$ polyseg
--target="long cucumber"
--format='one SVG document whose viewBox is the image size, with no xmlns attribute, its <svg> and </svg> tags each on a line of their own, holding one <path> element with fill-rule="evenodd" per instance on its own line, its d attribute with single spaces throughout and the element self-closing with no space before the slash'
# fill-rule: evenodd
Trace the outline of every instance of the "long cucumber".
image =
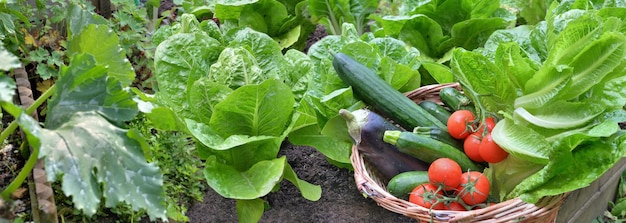
<svg viewBox="0 0 626 223">
<path fill-rule="evenodd" d="M 464 171 L 471 170 L 482 171 L 482 168 L 476 163 L 470 160 L 464 153 L 450 145 L 430 137 L 406 131 L 396 130 L 385 131 L 383 138 L 384 141 L 393 145 L 401 152 L 408 154 L 426 162 L 430 163 L 439 158 L 449 158 L 457 162 Z"/>
<path fill-rule="evenodd" d="M 397 123 L 405 129 L 412 129 L 418 126 L 435 126 L 447 131 L 447 126 L 414 102 L 395 89 L 381 78 L 371 69 L 342 53 L 335 53 L 333 61 L 333 67 L 337 72 L 342 81 L 351 86 L 356 97 L 379 112 L 384 116 L 389 118 Z"/>
</svg>

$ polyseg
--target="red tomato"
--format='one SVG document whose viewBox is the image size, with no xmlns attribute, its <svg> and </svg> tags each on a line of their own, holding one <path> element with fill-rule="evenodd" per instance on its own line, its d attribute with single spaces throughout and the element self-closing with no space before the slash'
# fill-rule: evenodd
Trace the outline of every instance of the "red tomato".
<svg viewBox="0 0 626 223">
<path fill-rule="evenodd" d="M 426 208 L 431 208 L 437 210 L 444 210 L 445 206 L 442 201 L 438 201 L 444 196 L 443 193 L 437 186 L 429 183 L 425 183 L 420 185 L 413 189 L 409 196 L 409 202 L 419 205 Z"/>
<path fill-rule="evenodd" d="M 467 209 L 461 203 L 457 201 L 454 201 L 452 202 L 446 206 L 446 210 L 461 211 L 467 211 Z"/>
<path fill-rule="evenodd" d="M 483 133 L 486 127 L 488 133 L 490 133 L 492 131 L 496 124 L 495 119 L 494 117 L 487 117 L 479 126 L 477 130 L 477 132 Z"/>
<path fill-rule="evenodd" d="M 491 133 L 488 133 L 488 134 L 484 136 L 480 144 L 479 150 L 480 154 L 480 155 L 486 162 L 493 163 L 497 163 L 505 159 L 508 155 L 508 153 L 495 143 L 492 138 Z"/>
<path fill-rule="evenodd" d="M 481 143 L 482 139 L 482 134 L 478 132 L 470 134 L 465 140 L 464 143 L 464 151 L 467 156 L 472 160 L 476 162 L 482 162 L 486 161 L 481 157 L 479 150 L 479 147 Z"/>
<path fill-rule="evenodd" d="M 487 200 L 490 190 L 490 184 L 486 176 L 484 176 L 481 172 L 475 171 L 471 171 L 463 173 L 461 185 L 457 189 L 456 194 L 462 199 L 464 203 L 471 206 L 485 202 Z"/>
<path fill-rule="evenodd" d="M 428 177 L 430 183 L 439 186 L 443 186 L 444 190 L 453 190 L 458 187 L 461 182 L 461 176 L 463 172 L 459 164 L 455 161 L 451 159 L 447 158 L 440 158 L 434 161 L 433 161 L 428 169 Z"/>
<path fill-rule="evenodd" d="M 464 139 L 469 136 L 472 131 L 471 125 L 475 122 L 475 116 L 471 111 L 467 110 L 459 110 L 452 113 L 447 122 L 448 131 L 453 138 L 460 139 Z"/>
</svg>

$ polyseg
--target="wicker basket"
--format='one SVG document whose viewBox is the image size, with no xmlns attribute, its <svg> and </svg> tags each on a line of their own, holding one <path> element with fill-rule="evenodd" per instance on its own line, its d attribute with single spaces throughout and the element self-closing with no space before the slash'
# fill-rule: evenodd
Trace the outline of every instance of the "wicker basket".
<svg viewBox="0 0 626 223">
<path fill-rule="evenodd" d="M 351 161 L 354 171 L 355 182 L 359 191 L 371 198 L 380 206 L 390 211 L 395 212 L 420 221 L 431 222 L 533 222 L 541 223 L 554 222 L 558 214 L 558 210 L 567 194 L 543 198 L 536 204 L 528 204 L 517 198 L 501 202 L 492 206 L 480 209 L 469 211 L 430 210 L 391 195 L 386 189 L 386 185 L 373 174 L 369 172 L 370 165 L 366 164 L 355 145 L 352 149 Z M 441 84 L 424 86 L 406 94 L 408 97 L 417 102 L 425 100 L 440 102 L 438 95 L 439 90 L 445 87 L 455 87 L 460 89 L 459 85 L 455 83 L 453 84 Z"/>
</svg>

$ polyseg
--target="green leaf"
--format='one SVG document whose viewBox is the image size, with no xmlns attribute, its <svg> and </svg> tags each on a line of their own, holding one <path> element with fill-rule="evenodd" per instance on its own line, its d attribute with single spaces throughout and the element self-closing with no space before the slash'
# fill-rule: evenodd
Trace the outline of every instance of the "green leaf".
<svg viewBox="0 0 626 223">
<path fill-rule="evenodd" d="M 516 42 L 510 42 L 508 43 L 500 43 L 497 47 L 495 54 L 495 61 L 496 66 L 501 67 L 504 72 L 516 89 L 523 89 L 527 81 L 531 79 L 540 66 L 530 59 L 528 55 L 524 52 Z"/>
<path fill-rule="evenodd" d="M 85 54 L 76 54 L 71 59 L 69 67 L 62 67 L 59 78 L 56 83 L 58 89 L 48 104 L 48 114 L 46 118 L 46 127 L 54 129 L 62 125 L 77 112 L 96 111 L 109 120 L 118 124 L 131 119 L 135 117 L 138 112 L 136 102 L 132 101 L 132 96 L 128 89 L 123 89 L 123 85 L 118 80 L 107 75 L 107 68 L 97 63 L 91 55 Z"/>
<path fill-rule="evenodd" d="M 233 135 L 266 136 L 278 136 L 282 134 L 291 119 L 295 101 L 290 88 L 280 81 L 276 80 L 268 80 L 258 85 L 247 85 L 239 88 L 229 95 L 222 101 L 216 105 L 210 121 L 210 127 L 224 137 Z"/>
<path fill-rule="evenodd" d="M 156 165 L 147 163 L 143 153 L 142 145 L 147 145 L 137 135 L 129 136 L 130 132 L 112 125 L 96 111 L 75 112 L 67 121 L 52 129 L 39 129 L 32 125 L 28 131 L 41 139 L 40 158 L 44 159 L 48 180 L 53 183 L 58 177 L 62 177 L 62 188 L 66 196 L 71 196 L 76 208 L 81 209 L 89 216 L 94 215 L 104 197 L 106 207 L 113 207 L 121 202 L 125 202 L 131 205 L 134 211 L 145 209 L 153 220 L 157 218 L 165 219 L 165 195 L 162 187 L 163 181 L 163 175 Z"/>
<path fill-rule="evenodd" d="M 243 9 L 244 8 L 240 6 L 243 6 L 255 3 L 259 1 L 260 0 L 218 0 L 220 1 L 215 1 L 215 11 L 214 9 L 215 15 L 213 15 L 217 18 L 224 19 L 238 19 Z"/>
<path fill-rule="evenodd" d="M 235 148 L 246 144 L 269 140 L 273 140 L 278 137 L 272 136 L 257 136 L 237 135 L 233 135 L 229 136 L 225 139 L 221 137 L 212 129 L 207 125 L 203 123 L 200 123 L 190 119 L 186 119 L 185 121 L 190 132 L 197 139 L 203 144 L 207 147 L 214 150 L 227 150 Z"/>
<path fill-rule="evenodd" d="M 13 97 L 15 94 L 15 90 L 17 87 L 14 80 L 10 77 L 3 74 L 0 74 L 0 102 L 5 102 L 12 103 L 13 101 Z"/>
<path fill-rule="evenodd" d="M 291 90 L 297 102 L 301 100 L 305 93 L 307 89 L 313 75 L 314 70 L 314 66 L 312 62 L 310 57 L 309 57 L 301 51 L 292 49 L 291 49 L 286 52 L 284 56 L 290 67 L 288 75 L 285 79 L 286 84 L 291 87 Z"/>
<path fill-rule="evenodd" d="M 185 131 L 186 129 L 185 123 L 180 119 L 181 118 L 168 107 L 157 107 L 152 109 L 149 113 L 145 113 L 146 117 L 151 121 L 151 124 L 155 129 L 163 131 Z"/>
<path fill-rule="evenodd" d="M 4 32 L 5 32 L 10 35 L 14 35 L 15 33 L 15 23 L 13 22 L 13 18 L 12 14 L 8 14 L 3 12 L 0 12 L 0 21 L 2 21 L 2 29 L 0 29 L 0 36 L 1 38 L 0 39 L 4 39 L 5 37 Z"/>
<path fill-rule="evenodd" d="M 482 47 L 487 40 L 494 31 L 503 29 L 507 27 L 508 23 L 507 21 L 501 18 L 474 18 L 457 23 L 452 26 L 450 36 L 452 37 L 447 41 L 454 42 L 451 46 L 446 45 L 446 41 L 442 42 L 440 46 L 439 52 L 445 52 L 452 48 L 452 46 L 459 46 L 465 48 L 463 49 L 471 50 Z"/>
<path fill-rule="evenodd" d="M 453 51 L 453 55 L 450 64 L 456 79 L 461 83 L 464 89 L 466 89 L 465 94 L 469 96 L 474 102 L 479 102 L 486 111 L 513 111 L 512 105 L 517 95 L 515 89 L 504 73 L 492 62 L 486 57 L 476 52 L 467 51 L 458 48 Z"/>
<path fill-rule="evenodd" d="M 284 178 L 289 181 L 297 187 L 300 191 L 303 197 L 308 200 L 312 201 L 316 201 L 320 199 L 321 197 L 321 193 L 322 191 L 320 186 L 318 185 L 314 185 L 298 178 L 295 171 L 292 168 L 288 163 L 286 163 L 283 175 Z"/>
<path fill-rule="evenodd" d="M 615 68 L 622 63 L 626 55 L 626 39 L 623 35 L 615 33 L 607 33 L 585 47 L 570 63 L 573 69 L 572 79 L 567 87 L 556 97 L 568 100 L 577 97 L 588 90 L 593 86 L 598 83 Z"/>
<path fill-rule="evenodd" d="M 288 137 L 289 141 L 295 145 L 304 145 L 313 147 L 329 159 L 342 163 L 350 163 L 350 156 L 352 143 L 351 139 L 345 140 L 341 140 L 337 138 L 337 135 L 326 135 L 320 134 L 320 129 L 315 124 L 310 126 L 304 127 L 290 133 Z M 347 135 L 347 129 L 344 121 L 342 129 L 346 130 L 342 135 Z M 332 130 L 332 126 L 338 126 L 331 124 L 327 124 L 328 128 Z M 338 128 L 337 131 L 341 131 Z M 335 121 L 334 123 L 339 121 Z"/>
<path fill-rule="evenodd" d="M 225 39 L 229 42 L 228 47 L 234 48 L 243 47 L 250 51 L 259 64 L 261 68 L 266 74 L 268 76 L 272 76 L 272 71 L 280 74 L 285 73 L 286 62 L 282 53 L 282 48 L 271 37 L 264 33 L 259 32 L 249 28 L 242 28 L 227 32 Z"/>
<path fill-rule="evenodd" d="M 12 69 L 21 67 L 21 63 L 18 57 L 14 55 L 5 48 L 1 42 L 0 45 L 0 58 L 2 58 L 2 60 L 0 60 L 0 70 L 3 71 L 8 71 Z"/>
<path fill-rule="evenodd" d="M 209 123 L 211 117 L 213 113 L 214 108 L 217 104 L 225 99 L 233 90 L 222 84 L 219 84 L 211 81 L 207 78 L 203 77 L 194 82 L 190 90 L 189 95 L 189 104 L 194 105 L 195 106 L 190 107 L 190 110 L 194 115 L 198 121 L 205 123 Z"/>
<path fill-rule="evenodd" d="M 559 101 L 549 104 L 551 105 L 540 109 L 532 110 L 528 111 L 522 107 L 515 109 L 515 115 L 520 117 L 536 126 L 551 129 L 562 129 L 575 128 L 584 125 L 599 115 L 604 112 L 604 108 L 595 103 L 582 103 Z"/>
<path fill-rule="evenodd" d="M 69 37 L 73 37 L 81 33 L 84 28 L 91 24 L 95 24 L 104 25 L 108 24 L 108 21 L 103 17 L 97 14 L 87 10 L 80 6 L 76 4 L 70 4 L 67 14 L 67 24 L 69 32 L 68 35 Z"/>
<path fill-rule="evenodd" d="M 455 81 L 454 76 L 451 69 L 449 67 L 439 63 L 425 61 L 425 62 L 421 63 L 424 68 L 437 82 L 438 83 L 442 84 L 447 83 L 451 83 Z"/>
<path fill-rule="evenodd" d="M 120 41 L 117 35 L 106 25 L 99 25 L 91 24 L 86 26 L 83 30 L 72 37 L 68 42 L 68 55 L 83 53 L 91 54 L 94 58 L 97 64 L 106 67 L 110 77 L 113 77 L 120 81 L 124 86 L 130 85 L 135 77 L 135 73 L 129 61 L 120 46 Z"/>
<path fill-rule="evenodd" d="M 250 200 L 238 199 L 236 201 L 236 207 L 237 211 L 238 219 L 240 223 L 254 223 L 259 222 L 264 212 L 265 202 L 259 198 L 254 199 L 248 199 Z"/>
<path fill-rule="evenodd" d="M 187 91 L 192 88 L 193 83 L 200 78 L 209 74 L 210 67 L 218 58 L 223 48 L 220 42 L 208 36 L 202 32 L 197 33 L 178 33 L 169 37 L 156 48 L 154 62 L 156 79 L 159 84 L 159 90 L 156 94 L 157 99 L 182 117 L 193 117 L 189 112 L 188 96 Z"/>
<path fill-rule="evenodd" d="M 311 18 L 314 24 L 315 23 L 323 24 L 326 28 L 327 32 L 332 35 L 342 35 L 341 27 L 344 22 L 350 23 L 354 23 L 355 19 L 350 10 L 350 0 L 308 0 L 308 9 L 311 15 Z"/>
<path fill-rule="evenodd" d="M 381 24 L 383 30 L 387 36 L 395 37 L 418 49 L 421 52 L 432 57 L 437 57 L 444 52 L 438 52 L 438 45 L 444 40 L 444 36 L 442 28 L 436 21 L 423 14 L 417 14 L 410 16 L 385 16 L 381 18 L 376 18 L 376 21 Z"/>
<path fill-rule="evenodd" d="M 526 24 L 535 24 L 545 19 L 546 13 L 549 3 L 549 1 L 541 0 L 532 1 L 520 0 L 515 0 L 516 4 L 519 9 L 519 14 L 526 22 Z"/>
<path fill-rule="evenodd" d="M 276 159 L 257 162 L 248 169 L 244 171 L 239 171 L 231 166 L 218 162 L 216 157 L 212 156 L 206 160 L 204 174 L 208 184 L 212 188 L 219 194 L 225 198 L 242 199 L 255 199 L 267 195 L 281 179 L 285 168 L 286 160 L 284 156 Z"/>
<path fill-rule="evenodd" d="M 550 153 L 554 150 L 544 136 L 525 126 L 516 123 L 511 119 L 506 118 L 498 122 L 492 131 L 492 138 L 497 144 L 509 153 L 520 159 L 539 164 L 548 164 Z"/>
<path fill-rule="evenodd" d="M 562 162 L 557 164 L 565 166 L 557 171 L 551 171 L 550 167 L 558 165 L 548 166 L 540 172 L 545 172 L 552 173 L 538 179 L 534 177 L 539 175 L 539 173 L 535 175 L 528 178 L 517 187 L 524 188 L 525 184 L 536 182 L 544 182 L 540 187 L 536 187 L 523 193 L 520 198 L 527 202 L 535 203 L 542 197 L 556 195 L 579 189 L 587 186 L 597 179 L 614 165 L 623 155 L 626 146 L 621 139 L 616 142 L 613 140 L 604 141 L 600 140 L 582 145 L 573 151 L 573 160 L 569 162 Z"/>
<path fill-rule="evenodd" d="M 260 83 L 268 78 L 258 64 L 255 57 L 247 50 L 241 47 L 233 48 L 227 47 L 221 53 L 218 60 L 210 67 L 210 80 L 220 84 L 228 86 L 229 88 L 236 89 L 242 86 Z"/>
</svg>

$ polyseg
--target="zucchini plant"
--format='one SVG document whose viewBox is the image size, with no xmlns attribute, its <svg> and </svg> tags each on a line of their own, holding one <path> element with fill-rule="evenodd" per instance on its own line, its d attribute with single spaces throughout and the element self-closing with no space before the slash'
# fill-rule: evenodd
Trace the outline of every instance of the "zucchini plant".
<svg viewBox="0 0 626 223">
<path fill-rule="evenodd" d="M 67 54 L 69 58 L 69 65 L 62 65 L 58 75 L 58 80 L 27 109 L 22 108 L 12 103 L 15 83 L 3 73 L 0 77 L 0 82 L 3 86 L 0 104 L 7 113 L 13 116 L 14 120 L 0 135 L 1 142 L 14 132 L 18 126 L 26 133 L 28 145 L 33 148 L 31 156 L 22 172 L 30 172 L 32 160 L 42 159 L 48 182 L 61 181 L 63 194 L 71 198 L 76 208 L 89 216 L 93 215 L 101 206 L 112 207 L 120 203 L 128 203 L 134 210 L 145 209 L 152 220 L 166 219 L 165 195 L 162 188 L 163 175 L 157 166 L 146 161 L 149 149 L 143 137 L 135 130 L 125 128 L 124 123 L 138 115 L 137 104 L 129 87 L 135 75 L 130 63 L 120 48 L 119 37 L 106 26 L 98 23 L 98 16 L 85 12 L 83 8 L 73 4 L 68 13 L 69 16 L 85 15 L 93 19 L 79 20 L 70 20 L 66 24 L 70 34 L 67 43 Z M 45 102 L 48 102 L 45 122 L 42 126 L 29 115 Z M 4 199 L 24 180 L 21 173 L 2 193 Z M 8 70 L 19 65 L 19 61 L 11 60 L 2 66 L 2 70 Z"/>
</svg>

